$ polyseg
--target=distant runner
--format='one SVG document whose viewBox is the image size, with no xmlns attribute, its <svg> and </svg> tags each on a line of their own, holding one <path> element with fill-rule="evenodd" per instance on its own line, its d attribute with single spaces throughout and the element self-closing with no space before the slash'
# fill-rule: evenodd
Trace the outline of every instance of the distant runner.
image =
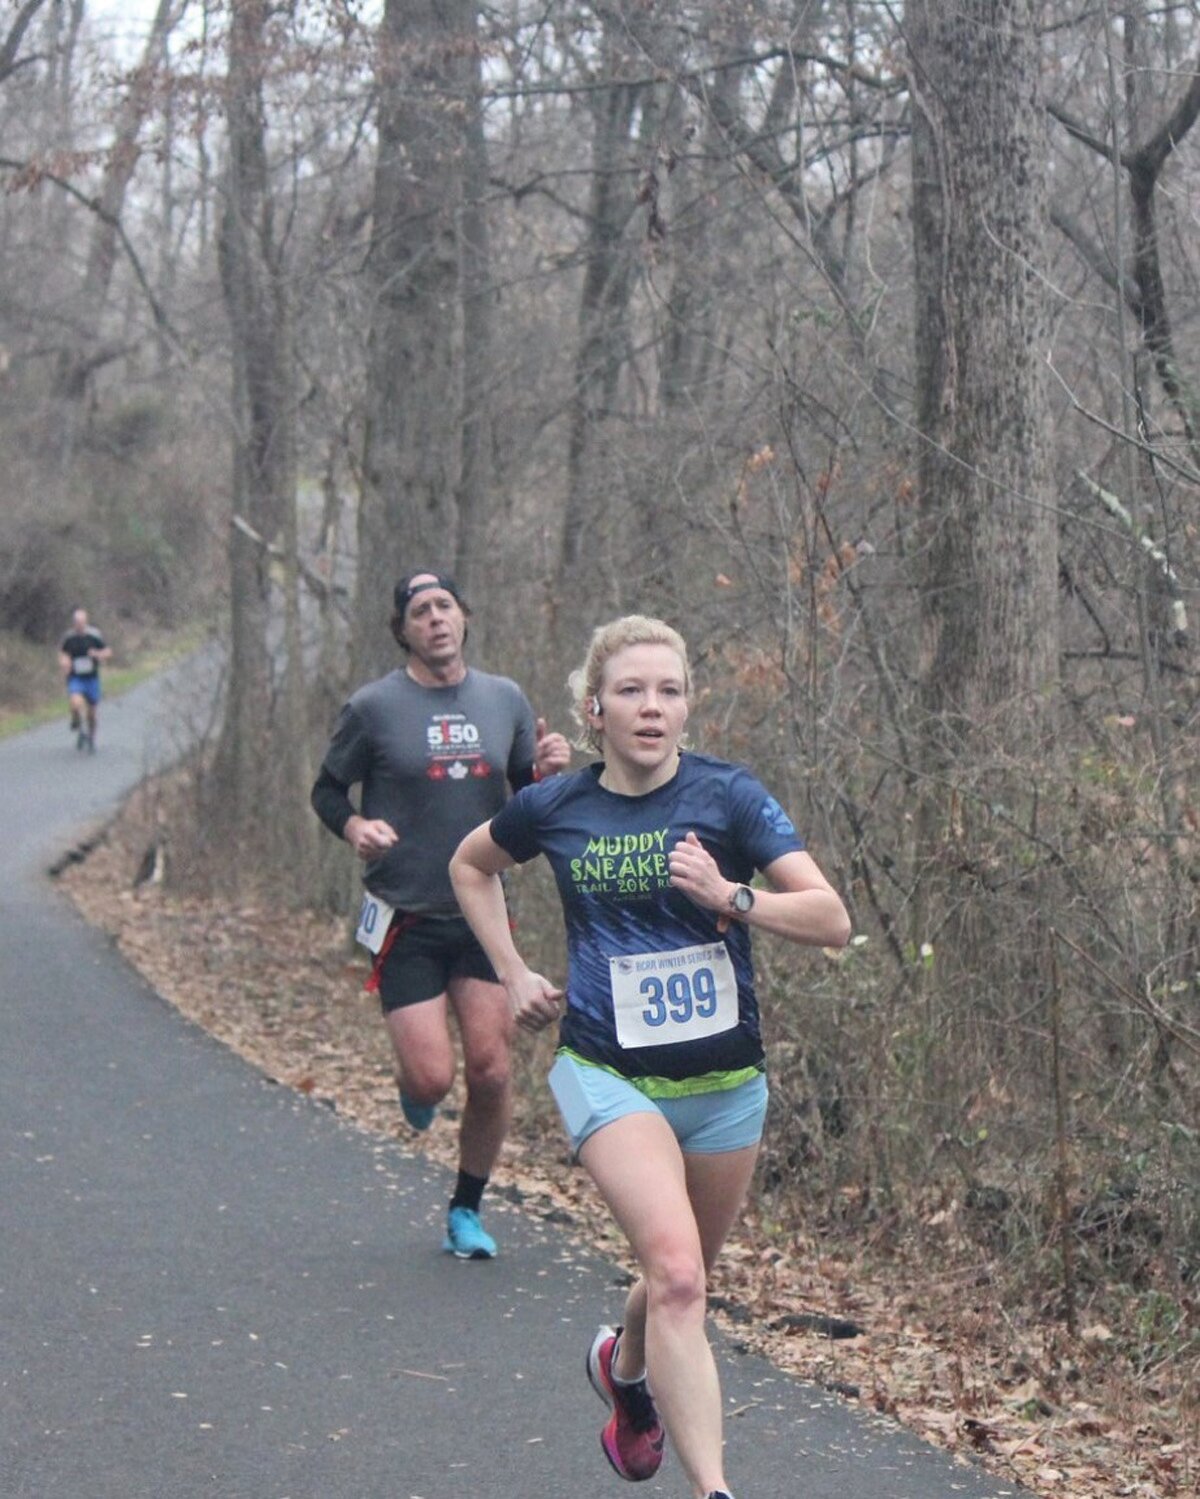
<svg viewBox="0 0 1200 1499">
<path fill-rule="evenodd" d="M 850 937 L 849 915 L 779 805 L 748 769 L 681 748 L 691 682 L 685 643 L 672 627 L 645 616 L 627 616 L 597 630 L 571 685 L 586 747 L 600 752 L 603 761 L 522 791 L 463 841 L 450 866 L 460 905 L 508 992 L 518 1024 L 533 1032 L 561 1019 L 558 1055 L 548 1078 L 574 1149 L 628 1240 L 642 1272 L 625 1300 L 623 1327 L 600 1327 L 587 1353 L 588 1378 L 611 1412 L 601 1430 L 601 1447 L 611 1467 L 626 1481 L 650 1480 L 658 1470 L 669 1434 L 695 1499 L 733 1499 L 725 1476 L 720 1383 L 705 1331 L 707 1275 L 743 1203 L 757 1157 L 768 1097 L 749 934 L 756 927 L 800 944 L 841 947 Z M 524 964 L 507 923 L 500 874 L 540 854 L 549 860 L 563 905 L 568 955 L 566 995 Z M 766 885 L 750 886 L 757 869 Z"/>
<path fill-rule="evenodd" d="M 76 735 L 76 748 L 95 752 L 98 709 L 101 696 L 100 681 L 100 664 L 111 659 L 112 653 L 99 631 L 89 624 L 87 611 L 79 607 L 73 613 L 71 630 L 64 636 L 59 648 L 59 662 L 65 678 L 70 710 L 70 731 Z"/>
<path fill-rule="evenodd" d="M 421 570 L 396 583 L 391 629 L 407 663 L 355 692 L 341 712 L 310 800 L 325 827 L 349 843 L 364 863 L 366 892 L 358 937 L 376 956 L 368 987 L 378 990 L 395 1057 L 401 1110 L 413 1130 L 427 1130 L 454 1080 L 456 1061 L 448 1017 L 452 1008 L 462 1041 L 467 1096 L 459 1131 L 459 1171 L 442 1248 L 462 1259 L 491 1259 L 497 1247 L 480 1218 L 481 1197 L 508 1128 L 511 1112 L 510 1051 L 513 1023 L 509 1001 L 459 909 L 448 875 L 449 858 L 466 831 L 501 808 L 510 792 L 566 767 L 571 749 L 563 735 L 548 732 L 515 682 L 468 668 L 464 659 L 468 611 L 453 578 Z M 348 797 L 353 784 L 362 784 L 359 810 Z"/>
</svg>

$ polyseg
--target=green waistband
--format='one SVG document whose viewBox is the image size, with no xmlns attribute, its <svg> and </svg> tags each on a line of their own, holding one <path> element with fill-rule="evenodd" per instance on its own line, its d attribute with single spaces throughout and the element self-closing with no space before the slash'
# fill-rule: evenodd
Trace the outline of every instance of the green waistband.
<svg viewBox="0 0 1200 1499">
<path fill-rule="evenodd" d="M 751 1080 L 765 1071 L 764 1065 L 754 1065 L 732 1070 L 717 1070 L 684 1079 L 672 1079 L 654 1076 L 629 1077 L 610 1066 L 584 1057 L 569 1047 L 562 1047 L 556 1054 L 570 1056 L 577 1064 L 602 1070 L 627 1082 L 636 1089 L 651 1098 L 681 1098 L 731 1090 Z"/>
</svg>

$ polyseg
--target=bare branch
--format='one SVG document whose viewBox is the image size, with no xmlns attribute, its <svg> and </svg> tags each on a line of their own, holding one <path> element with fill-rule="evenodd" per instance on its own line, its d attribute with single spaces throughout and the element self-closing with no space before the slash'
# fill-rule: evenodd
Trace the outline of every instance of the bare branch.
<svg viewBox="0 0 1200 1499">
<path fill-rule="evenodd" d="M 1190 86 L 1161 128 L 1125 162 L 1135 174 L 1144 174 L 1152 181 L 1156 179 L 1169 155 L 1190 130 L 1200 112 L 1200 61 L 1198 61 Z"/>
<path fill-rule="evenodd" d="M 96 200 L 65 179 L 33 162 L 0 157 L 0 169 L 8 169 L 20 174 L 32 183 L 49 182 L 80 203 L 113 229 L 121 245 L 146 298 L 156 325 L 181 351 L 184 347 L 183 342 L 154 293 L 142 264 L 119 219 L 108 211 Z"/>
<path fill-rule="evenodd" d="M 33 18 L 46 0 L 27 0 L 14 21 L 0 49 L 0 82 L 8 77 L 19 64 L 17 54 L 25 34 Z"/>
<path fill-rule="evenodd" d="M 1052 103 L 1048 103 L 1045 108 L 1050 116 L 1064 126 L 1070 135 L 1109 161 L 1113 160 L 1113 150 L 1108 142 L 1096 136 L 1084 125 L 1073 117 L 1064 109 Z M 1123 154 L 1120 159 L 1122 165 L 1128 165 L 1128 159 Z"/>
<path fill-rule="evenodd" d="M 1050 221 L 1068 240 L 1091 271 L 1112 290 L 1119 290 L 1134 313 L 1140 312 L 1141 294 L 1135 279 L 1125 274 L 1119 278 L 1111 254 L 1086 231 L 1075 216 L 1056 201 L 1050 205 Z"/>
<path fill-rule="evenodd" d="M 893 77 L 872 72 L 855 63 L 849 63 L 825 53 L 801 51 L 783 47 L 726 58 L 687 70 L 661 68 L 641 75 L 622 77 L 617 81 L 625 88 L 646 88 L 669 80 L 684 87 L 701 88 L 707 79 L 718 73 L 756 67 L 782 59 L 794 64 L 810 62 L 840 73 L 868 87 L 890 95 L 902 93 L 907 83 L 902 77 Z M 601 93 L 613 86 L 612 80 L 582 82 L 558 82 L 483 89 L 479 97 L 489 101 L 535 98 L 540 96 L 575 97 Z"/>
<path fill-rule="evenodd" d="M 310 589 L 323 603 L 331 604 L 346 621 L 351 617 L 346 607 L 338 597 L 344 590 L 335 588 L 301 558 L 297 557 L 296 561 L 299 574 Z M 234 513 L 230 516 L 230 526 L 246 538 L 274 561 L 286 561 L 286 554 L 283 548 L 267 540 L 241 515 Z"/>
<path fill-rule="evenodd" d="M 1190 484 L 1200 485 L 1200 470 L 1172 459 L 1168 454 L 1120 429 L 1082 404 L 1052 361 L 1048 359 L 1047 366 L 1066 394 L 1074 410 L 1122 443 L 1130 445 L 1163 466 L 1169 469 Z"/>
<path fill-rule="evenodd" d="M 1119 499 L 1094 481 L 1083 470 L 1076 470 L 1076 476 L 1109 513 L 1122 523 L 1146 553 L 1158 566 L 1161 574 L 1168 586 L 1172 599 L 1172 622 L 1175 629 L 1181 633 L 1186 632 L 1188 627 L 1186 608 L 1180 592 L 1180 581 L 1168 558 L 1147 533 L 1139 529 L 1131 513 Z"/>
<path fill-rule="evenodd" d="M 1053 928 L 1052 935 L 1074 953 L 1118 995 L 1149 1016 L 1160 1025 L 1178 1042 L 1195 1055 L 1200 1057 L 1200 1033 L 1166 1011 L 1147 996 L 1139 995 L 1116 980 L 1090 955 L 1061 931 Z"/>
</svg>

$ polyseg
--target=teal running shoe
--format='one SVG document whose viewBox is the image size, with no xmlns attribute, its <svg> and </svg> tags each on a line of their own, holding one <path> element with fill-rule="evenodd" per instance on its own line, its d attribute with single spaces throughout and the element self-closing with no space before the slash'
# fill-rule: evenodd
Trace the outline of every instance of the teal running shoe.
<svg viewBox="0 0 1200 1499">
<path fill-rule="evenodd" d="M 401 1092 L 399 1096 L 400 1105 L 404 1116 L 409 1125 L 416 1131 L 423 1132 L 429 1129 L 437 1112 L 437 1106 L 432 1104 L 422 1104 L 409 1099 Z"/>
<path fill-rule="evenodd" d="M 449 1211 L 446 1237 L 443 1244 L 443 1250 L 461 1259 L 481 1260 L 495 1258 L 498 1249 L 493 1238 L 484 1230 L 478 1213 L 471 1209 L 459 1206 L 452 1206 Z"/>
</svg>

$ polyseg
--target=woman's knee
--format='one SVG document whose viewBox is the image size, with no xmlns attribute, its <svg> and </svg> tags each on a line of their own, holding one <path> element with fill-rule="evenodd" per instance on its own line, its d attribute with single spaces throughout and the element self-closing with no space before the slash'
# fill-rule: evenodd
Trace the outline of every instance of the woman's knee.
<svg viewBox="0 0 1200 1499">
<path fill-rule="evenodd" d="M 684 1317 L 697 1314 L 703 1317 L 707 1292 L 706 1274 L 702 1258 L 696 1248 L 681 1245 L 667 1248 L 655 1255 L 643 1269 L 649 1313 Z"/>
</svg>

